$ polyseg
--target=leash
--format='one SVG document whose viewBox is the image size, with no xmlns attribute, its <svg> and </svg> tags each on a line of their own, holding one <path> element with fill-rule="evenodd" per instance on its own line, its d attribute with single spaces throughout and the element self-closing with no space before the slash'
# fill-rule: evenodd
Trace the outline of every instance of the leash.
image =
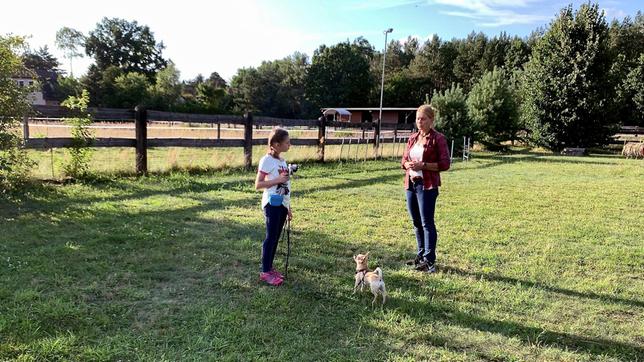
<svg viewBox="0 0 644 362">
<path fill-rule="evenodd" d="M 291 249 L 290 233 L 291 229 L 290 224 L 290 220 L 286 219 L 284 226 L 284 229 L 282 235 L 282 242 L 286 234 L 287 244 L 287 251 L 285 261 L 284 277 L 287 278 L 288 276 L 288 268 Z"/>
</svg>

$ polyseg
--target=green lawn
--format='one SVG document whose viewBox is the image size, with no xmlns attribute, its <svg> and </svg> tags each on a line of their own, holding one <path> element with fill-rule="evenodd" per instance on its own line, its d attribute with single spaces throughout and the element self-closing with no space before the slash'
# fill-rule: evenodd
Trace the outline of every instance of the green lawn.
<svg viewBox="0 0 644 362">
<path fill-rule="evenodd" d="M 396 162 L 305 164 L 293 183 L 293 249 L 287 282 L 277 289 L 258 282 L 260 245 L 264 230 L 259 193 L 252 188 L 254 174 L 231 170 L 190 175 L 182 173 L 81 184 L 36 186 L 10 203 L 0 200 L 0 360 L 125 360 L 166 361 L 191 360 L 271 360 L 380 361 L 445 360 L 644 361 L 644 162 L 607 156 L 576 158 L 525 153 L 505 156 L 478 154 L 468 163 L 457 163 L 444 175 L 437 211 L 439 273 L 429 275 L 408 270 L 403 261 L 413 256 L 415 243 L 405 207 L 401 173 Z M 384 308 L 371 308 L 370 293 L 352 295 L 354 268 L 352 254 L 370 251 L 372 267 L 382 266 L 390 298 Z M 284 265 L 281 244 L 276 265 Z"/>
</svg>

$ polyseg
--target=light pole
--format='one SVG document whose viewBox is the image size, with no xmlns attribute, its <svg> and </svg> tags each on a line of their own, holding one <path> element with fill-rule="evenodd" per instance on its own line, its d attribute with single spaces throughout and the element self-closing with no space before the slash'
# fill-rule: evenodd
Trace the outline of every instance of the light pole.
<svg viewBox="0 0 644 362">
<path fill-rule="evenodd" d="M 379 110 L 378 129 L 378 135 L 376 141 L 376 149 L 379 149 L 380 145 L 381 128 L 382 110 L 383 99 L 384 87 L 384 83 L 385 65 L 386 61 L 387 41 L 387 35 L 393 31 L 393 28 L 390 28 L 384 31 L 385 39 L 385 43 L 383 53 L 383 59 L 382 72 L 381 85 L 380 106 Z"/>
</svg>

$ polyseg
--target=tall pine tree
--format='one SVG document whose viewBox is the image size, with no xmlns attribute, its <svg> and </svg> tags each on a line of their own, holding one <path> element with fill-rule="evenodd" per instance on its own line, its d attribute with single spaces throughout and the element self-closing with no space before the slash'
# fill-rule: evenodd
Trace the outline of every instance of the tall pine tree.
<svg viewBox="0 0 644 362">
<path fill-rule="evenodd" d="M 534 47 L 531 60 L 527 63 L 522 86 L 524 98 L 523 115 L 530 130 L 533 141 L 552 150 L 559 150 L 565 147 L 586 147 L 605 144 L 614 130 L 615 120 L 611 108 L 614 89 L 610 75 L 611 60 L 608 48 L 608 26 L 597 4 L 583 4 L 577 12 L 573 12 L 572 5 L 562 9 L 559 15 L 551 24 L 547 32 L 537 42 Z"/>
</svg>

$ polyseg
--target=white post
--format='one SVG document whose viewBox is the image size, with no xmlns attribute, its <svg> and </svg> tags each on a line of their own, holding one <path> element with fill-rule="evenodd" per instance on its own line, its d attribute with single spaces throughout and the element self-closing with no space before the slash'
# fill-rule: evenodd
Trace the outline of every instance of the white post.
<svg viewBox="0 0 644 362">
<path fill-rule="evenodd" d="M 454 141 L 453 139 L 451 145 L 450 160 L 450 164 L 453 160 L 453 155 L 454 145 Z"/>
<path fill-rule="evenodd" d="M 387 42 L 387 35 L 394 30 L 390 28 L 384 31 L 385 37 L 385 42 L 383 52 L 383 64 L 382 69 L 381 86 L 380 105 L 379 109 L 378 130 L 378 136 L 376 140 L 376 148 L 380 147 L 380 140 L 382 129 L 381 130 L 382 109 L 384 89 L 384 84 L 385 64 L 386 60 Z"/>
<path fill-rule="evenodd" d="M 464 136 L 463 143 L 463 161 L 467 160 L 466 159 L 466 136 Z"/>
</svg>

